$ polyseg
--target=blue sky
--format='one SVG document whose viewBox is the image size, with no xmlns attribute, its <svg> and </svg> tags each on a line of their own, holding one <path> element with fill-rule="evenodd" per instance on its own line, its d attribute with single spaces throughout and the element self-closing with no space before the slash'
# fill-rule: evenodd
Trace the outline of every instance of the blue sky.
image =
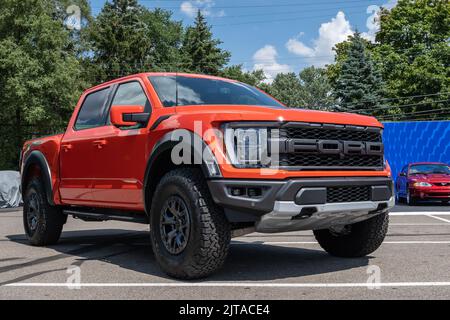
<svg viewBox="0 0 450 320">
<path fill-rule="evenodd" d="M 299 71 L 305 67 L 311 65 L 322 66 L 333 61 L 333 53 L 331 49 L 333 45 L 344 40 L 357 29 L 368 39 L 372 39 L 377 26 L 373 18 L 380 6 L 391 8 L 396 4 L 396 0 L 341 0 L 337 1 L 329 0 L 319 0 L 313 1 L 299 0 L 145 0 L 138 0 L 141 4 L 149 8 L 161 7 L 172 11 L 174 19 L 182 21 L 187 25 L 192 23 L 195 13 L 199 8 L 205 14 L 215 36 L 223 41 L 222 47 L 232 52 L 231 64 L 243 64 L 246 70 L 263 69 L 270 82 L 278 72 Z M 93 13 L 97 15 L 106 0 L 90 0 Z"/>
</svg>

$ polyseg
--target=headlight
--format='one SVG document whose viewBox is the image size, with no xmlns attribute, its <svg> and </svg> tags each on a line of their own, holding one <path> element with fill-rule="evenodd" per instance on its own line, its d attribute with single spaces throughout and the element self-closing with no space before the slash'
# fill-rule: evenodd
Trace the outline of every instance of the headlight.
<svg viewBox="0 0 450 320">
<path fill-rule="evenodd" d="M 414 185 L 416 187 L 432 187 L 432 184 L 431 184 L 427 182 L 415 182 Z"/>
<path fill-rule="evenodd" d="M 266 166 L 268 162 L 267 159 L 268 129 L 264 127 L 258 128 L 257 127 L 251 128 L 250 127 L 234 128 L 230 126 L 225 126 L 225 145 L 228 157 L 234 166 L 244 168 L 260 168 Z"/>
</svg>

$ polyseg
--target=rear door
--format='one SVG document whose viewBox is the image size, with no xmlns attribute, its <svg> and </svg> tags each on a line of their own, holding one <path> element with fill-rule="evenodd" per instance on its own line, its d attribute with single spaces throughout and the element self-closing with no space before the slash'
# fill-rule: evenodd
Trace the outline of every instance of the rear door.
<svg viewBox="0 0 450 320">
<path fill-rule="evenodd" d="M 98 134 L 98 130 L 106 125 L 108 99 L 110 98 L 111 90 L 110 86 L 88 93 L 84 98 L 75 120 L 74 126 L 69 126 L 61 142 L 60 161 L 60 193 L 63 203 L 80 205 L 91 204 L 93 199 L 91 190 L 92 184 L 93 170 L 95 169 L 96 153 L 97 149 L 95 143 Z"/>
<path fill-rule="evenodd" d="M 128 209 L 143 210 L 142 190 L 146 163 L 145 156 L 149 153 L 147 140 L 148 136 L 145 124 L 119 128 L 114 126 L 107 121 L 107 125 L 99 129 L 96 138 L 100 143 L 95 151 L 95 160 L 93 164 L 93 185 L 92 194 L 95 205 L 113 207 L 121 209 Z M 116 106 L 137 105 L 144 106 L 144 112 L 151 113 L 151 107 L 150 102 L 145 92 L 143 84 L 139 78 L 116 85 L 110 105 Z"/>
</svg>

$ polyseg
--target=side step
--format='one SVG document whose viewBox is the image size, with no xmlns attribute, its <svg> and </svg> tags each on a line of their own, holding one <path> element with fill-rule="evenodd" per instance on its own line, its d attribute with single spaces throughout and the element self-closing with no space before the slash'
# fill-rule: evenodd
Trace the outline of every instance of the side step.
<svg viewBox="0 0 450 320">
<path fill-rule="evenodd" d="M 71 208 L 66 209 L 62 209 L 64 214 L 73 216 L 74 218 L 78 218 L 85 221 L 106 221 L 111 220 L 129 222 L 147 224 L 149 223 L 148 218 L 145 212 L 133 212 L 117 210 L 103 209 Z"/>
</svg>

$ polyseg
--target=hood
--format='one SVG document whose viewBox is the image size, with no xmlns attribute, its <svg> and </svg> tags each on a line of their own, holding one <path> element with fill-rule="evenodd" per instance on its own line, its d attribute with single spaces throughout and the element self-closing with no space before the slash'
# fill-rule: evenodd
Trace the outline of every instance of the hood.
<svg viewBox="0 0 450 320">
<path fill-rule="evenodd" d="M 417 175 L 412 175 L 410 176 L 410 180 L 416 182 L 430 182 L 434 183 L 441 182 L 450 182 L 450 175 L 448 174 L 415 174 Z"/>
<path fill-rule="evenodd" d="M 290 108 L 282 108 L 255 106 L 239 105 L 209 105 L 207 106 L 184 106 L 176 108 L 177 113 L 182 114 L 186 113 L 190 115 L 199 114 L 205 115 L 206 114 L 212 115 L 214 121 L 276 121 L 287 122 L 291 121 L 304 122 L 309 122 L 365 126 L 382 127 L 382 124 L 373 117 L 347 113 L 331 112 Z"/>
</svg>

